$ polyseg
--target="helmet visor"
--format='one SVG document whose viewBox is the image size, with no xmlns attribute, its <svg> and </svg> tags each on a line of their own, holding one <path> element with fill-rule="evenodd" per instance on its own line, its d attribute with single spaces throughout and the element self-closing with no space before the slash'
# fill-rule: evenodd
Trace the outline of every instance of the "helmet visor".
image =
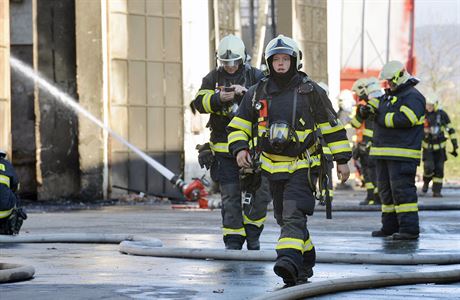
<svg viewBox="0 0 460 300">
<path fill-rule="evenodd" d="M 276 54 L 286 54 L 290 56 L 295 57 L 297 56 L 296 52 L 291 48 L 284 47 L 282 48 L 274 48 L 267 51 L 266 55 L 267 59 L 275 55 Z"/>
<path fill-rule="evenodd" d="M 220 59 L 219 57 L 219 61 L 222 66 L 230 66 L 228 67 L 238 66 L 243 63 L 242 59 Z"/>
</svg>

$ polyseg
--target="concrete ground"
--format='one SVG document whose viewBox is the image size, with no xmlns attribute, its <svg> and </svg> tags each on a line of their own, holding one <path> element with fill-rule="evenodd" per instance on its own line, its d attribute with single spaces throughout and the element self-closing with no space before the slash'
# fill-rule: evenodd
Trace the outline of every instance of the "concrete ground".
<svg viewBox="0 0 460 300">
<path fill-rule="evenodd" d="M 0 285 L 0 299 L 230 299 L 249 299 L 280 289 L 283 285 L 282 280 L 272 272 L 273 262 L 247 262 L 146 257 L 121 254 L 116 244 L 72 244 L 66 243 L 44 244 L 0 244 L 0 262 L 17 263 L 35 266 L 35 276 L 32 280 Z M 173 210 L 167 205 L 158 204 L 150 205 L 121 205 L 71 209 L 62 206 L 29 208 L 29 219 L 25 222 L 21 235 L 60 233 L 121 233 L 145 235 L 161 239 L 166 247 L 207 248 L 223 248 L 220 211 Z M 420 211 L 422 235 L 419 241 L 396 241 L 370 237 L 370 231 L 380 228 L 380 213 L 376 211 L 334 211 L 332 220 L 325 220 L 325 211 L 319 208 L 309 220 L 309 229 L 318 252 L 345 252 L 368 253 L 419 253 L 427 254 L 460 253 L 460 210 Z M 460 277 L 459 282 L 451 284 L 425 284 L 401 286 L 345 292 L 313 298 L 316 299 L 460 299 Z M 312 282 L 328 279 L 396 272 L 429 271 L 457 269 L 460 265 L 442 265 L 401 266 L 328 264 L 320 263 L 315 267 Z M 265 229 L 261 237 L 262 249 L 273 250 L 280 230 L 273 219 L 273 212 L 269 212 Z M 364 191 L 337 191 L 334 203 L 337 207 L 358 208 L 357 204 L 364 196 Z M 458 205 L 460 201 L 460 189 L 445 189 L 443 199 L 420 197 L 420 204 Z"/>
</svg>

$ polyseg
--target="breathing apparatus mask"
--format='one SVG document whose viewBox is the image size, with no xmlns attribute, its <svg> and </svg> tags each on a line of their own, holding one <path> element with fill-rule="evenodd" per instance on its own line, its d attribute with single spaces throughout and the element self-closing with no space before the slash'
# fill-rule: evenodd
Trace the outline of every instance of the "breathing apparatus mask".
<svg viewBox="0 0 460 300">
<path fill-rule="evenodd" d="M 284 121 L 277 121 L 270 124 L 269 133 L 269 142 L 273 150 L 277 153 L 281 153 L 289 144 L 293 139 L 299 144 L 299 140 L 297 135 L 293 127 L 288 123 Z"/>
</svg>

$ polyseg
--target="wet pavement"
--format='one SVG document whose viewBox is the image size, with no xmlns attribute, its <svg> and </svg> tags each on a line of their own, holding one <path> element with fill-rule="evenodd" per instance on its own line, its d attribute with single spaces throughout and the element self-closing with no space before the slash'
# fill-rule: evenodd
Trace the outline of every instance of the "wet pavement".
<svg viewBox="0 0 460 300">
<path fill-rule="evenodd" d="M 283 285 L 282 280 L 272 272 L 273 262 L 248 262 L 147 257 L 121 254 L 116 244 L 73 244 L 65 243 L 39 244 L 0 244 L 0 262 L 16 263 L 34 266 L 36 271 L 33 280 L 0 285 L 0 299 L 237 299 L 250 299 L 280 289 Z M 22 235 L 61 233 L 121 233 L 150 236 L 161 239 L 166 247 L 203 248 L 223 248 L 220 226 L 220 210 L 207 211 L 193 210 L 172 210 L 168 205 L 151 204 L 145 205 L 92 206 L 86 209 L 46 209 L 35 206 L 29 209 L 29 218 L 24 225 Z M 370 237 L 370 231 L 380 228 L 380 213 L 376 211 L 355 211 L 357 204 L 364 196 L 364 191 L 336 191 L 334 205 L 348 207 L 352 211 L 333 211 L 333 220 L 326 220 L 323 208 L 318 209 L 308 222 L 312 238 L 318 252 L 374 253 L 378 256 L 383 253 L 460 254 L 460 210 L 420 211 L 421 233 L 420 241 L 396 241 Z M 315 297 L 317 299 L 460 299 L 460 282 L 451 284 L 420 284 L 345 292 Z M 435 271 L 458 269 L 460 265 L 431 265 L 409 266 L 330 264 L 320 263 L 315 267 L 312 281 L 396 272 Z M 261 249 L 273 250 L 280 230 L 273 219 L 273 212 L 269 212 L 265 228 L 261 238 Z M 421 197 L 420 204 L 460 205 L 460 189 L 446 189 L 444 199 Z"/>
</svg>

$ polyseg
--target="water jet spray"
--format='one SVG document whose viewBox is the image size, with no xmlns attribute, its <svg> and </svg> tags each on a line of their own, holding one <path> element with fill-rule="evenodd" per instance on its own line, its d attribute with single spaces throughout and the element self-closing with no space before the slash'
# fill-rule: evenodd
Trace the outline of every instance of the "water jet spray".
<svg viewBox="0 0 460 300">
<path fill-rule="evenodd" d="M 45 77 L 37 72 L 21 61 L 11 55 L 10 59 L 11 67 L 19 72 L 24 76 L 37 83 L 39 87 L 48 92 L 54 97 L 70 108 L 74 111 L 82 115 L 98 126 L 102 129 L 107 131 L 111 136 L 127 147 L 138 155 L 152 167 L 179 189 L 186 199 L 190 201 L 198 202 L 200 208 L 207 208 L 207 201 L 205 197 L 207 194 L 203 180 L 195 177 L 192 182 L 186 183 L 180 176 L 175 174 L 135 146 L 130 143 L 118 134 L 112 130 L 109 126 L 105 124 L 76 102 L 74 98 L 59 89 L 54 85 Z"/>
</svg>

